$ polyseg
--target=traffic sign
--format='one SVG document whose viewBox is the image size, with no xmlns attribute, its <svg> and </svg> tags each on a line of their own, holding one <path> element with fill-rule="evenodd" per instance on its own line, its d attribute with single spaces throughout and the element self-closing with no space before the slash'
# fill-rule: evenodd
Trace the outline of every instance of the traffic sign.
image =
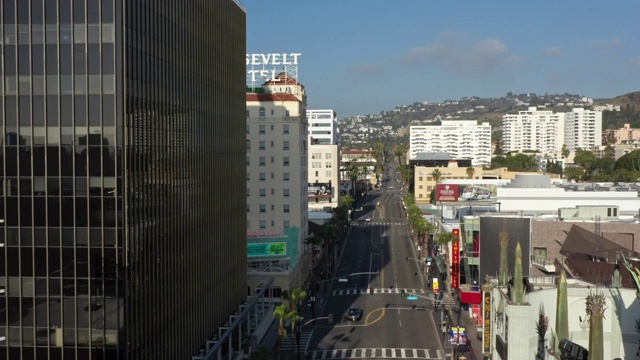
<svg viewBox="0 0 640 360">
<path fill-rule="evenodd" d="M 407 300 L 417 300 L 418 298 L 419 297 L 415 296 L 411 295 L 413 296 L 409 296 L 408 295 Z"/>
</svg>

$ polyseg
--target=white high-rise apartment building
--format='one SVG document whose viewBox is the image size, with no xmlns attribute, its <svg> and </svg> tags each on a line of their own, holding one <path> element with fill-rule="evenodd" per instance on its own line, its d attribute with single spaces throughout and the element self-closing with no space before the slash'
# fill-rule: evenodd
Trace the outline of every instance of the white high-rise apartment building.
<svg viewBox="0 0 640 360">
<path fill-rule="evenodd" d="M 327 208 L 333 208 L 338 206 L 340 202 L 339 178 L 340 151 L 337 118 L 335 110 L 307 110 L 306 114 L 309 124 L 309 145 L 308 174 L 309 183 L 308 194 L 308 205 L 310 211 L 321 211 Z"/>
<path fill-rule="evenodd" d="M 457 121 L 442 121 L 441 125 L 437 126 L 410 126 L 410 140 L 409 159 L 416 159 L 418 153 L 426 153 L 431 152 L 448 153 L 452 159 L 471 159 L 474 166 L 478 166 L 489 165 L 491 161 L 491 126 L 487 123 L 478 124 L 476 120 L 461 120 Z"/>
<path fill-rule="evenodd" d="M 292 286 L 301 286 L 312 268 L 304 256 L 311 251 L 303 242 L 308 235 L 308 124 L 306 116 L 306 97 L 304 86 L 282 72 L 274 80 L 270 80 L 263 84 L 263 93 L 246 93 L 246 118 L 247 214 L 247 227 L 248 237 L 276 237 L 288 228 L 299 227 L 299 237 L 296 250 L 287 248 L 287 254 L 297 257 L 295 269 L 289 269 L 289 284 L 278 284 L 285 290 Z"/>
<path fill-rule="evenodd" d="M 339 138 L 339 133 L 336 113 L 332 110 L 307 110 L 306 114 L 309 124 L 309 143 L 313 145 L 318 144 L 338 144 Z"/>
<path fill-rule="evenodd" d="M 578 148 L 585 150 L 591 149 L 594 146 L 598 146 L 602 145 L 602 111 L 586 110 L 582 108 L 573 108 L 571 112 L 565 113 L 565 142 L 566 146 L 569 151 L 574 151 Z"/>
<path fill-rule="evenodd" d="M 538 151 L 544 154 L 559 154 L 564 143 L 565 123 L 565 118 L 564 113 L 556 113 L 547 110 L 543 111 L 539 110 L 535 107 L 530 107 L 525 111 L 520 111 L 516 114 L 507 114 L 503 116 L 502 125 L 502 148 L 503 152 L 520 152 L 529 150 Z"/>
<path fill-rule="evenodd" d="M 539 110 L 535 107 L 530 107 L 525 111 L 520 111 L 516 114 L 507 114 L 503 116 L 502 125 L 502 146 L 503 152 L 537 151 L 545 155 L 552 155 L 559 156 L 564 145 L 568 151 L 574 151 L 578 148 L 585 149 L 601 145 L 602 121 L 602 112 L 587 110 L 580 108 L 575 108 L 570 112 L 555 113 L 551 111 Z"/>
</svg>

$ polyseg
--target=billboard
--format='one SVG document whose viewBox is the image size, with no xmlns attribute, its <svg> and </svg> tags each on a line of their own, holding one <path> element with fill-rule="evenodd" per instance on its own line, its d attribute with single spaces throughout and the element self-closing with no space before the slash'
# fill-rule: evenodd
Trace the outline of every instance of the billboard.
<svg viewBox="0 0 640 360">
<path fill-rule="evenodd" d="M 270 243 L 247 243 L 247 253 L 248 257 L 279 257 L 286 256 L 286 242 L 274 242 Z"/>
<path fill-rule="evenodd" d="M 459 286 L 459 279 L 460 257 L 460 229 L 452 229 L 452 260 L 451 281 L 451 285 L 452 289 L 457 289 Z"/>
<path fill-rule="evenodd" d="M 435 197 L 436 202 L 457 202 L 459 197 L 459 186 L 455 184 L 436 184 L 436 188 Z"/>
<path fill-rule="evenodd" d="M 332 191 L 331 182 L 327 183 L 308 183 L 308 196 L 311 197 L 331 197 Z"/>
<path fill-rule="evenodd" d="M 466 184 L 450 184 L 447 183 L 443 184 L 436 184 L 436 192 L 435 194 L 437 202 L 453 202 L 464 201 L 485 200 L 489 200 L 493 197 L 495 197 L 497 189 L 495 185 L 490 185 L 482 184 L 484 185 Z"/>
</svg>

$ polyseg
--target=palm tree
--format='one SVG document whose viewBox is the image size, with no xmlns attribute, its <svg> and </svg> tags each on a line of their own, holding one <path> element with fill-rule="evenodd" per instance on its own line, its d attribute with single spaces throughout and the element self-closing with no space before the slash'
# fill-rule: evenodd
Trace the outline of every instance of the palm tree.
<svg viewBox="0 0 640 360">
<path fill-rule="evenodd" d="M 466 173 L 469 178 L 472 179 L 475 173 L 475 168 L 471 166 L 470 166 L 466 168 Z"/>
<path fill-rule="evenodd" d="M 449 308 L 448 313 L 450 320 L 452 317 L 451 310 L 452 304 L 451 273 L 451 268 L 448 249 L 450 241 L 452 243 L 453 237 L 451 232 L 441 232 L 438 236 L 436 241 L 439 245 L 446 246 L 447 250 L 445 257 L 447 273 L 447 279 L 446 283 L 447 288 L 447 292 L 449 299 Z"/>
<path fill-rule="evenodd" d="M 305 244 L 310 245 L 312 248 L 311 256 L 312 278 L 312 288 L 315 289 L 315 269 L 314 258 L 316 249 L 322 245 L 323 243 L 323 239 L 319 236 L 312 234 L 305 239 Z"/>
<path fill-rule="evenodd" d="M 273 360 L 273 351 L 267 348 L 263 345 L 259 345 L 256 351 L 251 354 L 250 357 L 251 360 Z"/>
<path fill-rule="evenodd" d="M 442 174 L 439 169 L 435 169 L 431 172 L 430 176 L 431 175 L 433 179 L 436 184 L 439 183 L 442 177 Z"/>
<path fill-rule="evenodd" d="M 281 351 L 282 343 L 283 339 L 287 337 L 287 332 L 285 328 L 285 320 L 288 320 L 290 317 L 290 312 L 288 308 L 284 305 L 280 305 L 275 308 L 273 315 L 274 317 L 279 320 L 278 331 L 278 359 L 282 358 L 281 357 Z"/>
</svg>

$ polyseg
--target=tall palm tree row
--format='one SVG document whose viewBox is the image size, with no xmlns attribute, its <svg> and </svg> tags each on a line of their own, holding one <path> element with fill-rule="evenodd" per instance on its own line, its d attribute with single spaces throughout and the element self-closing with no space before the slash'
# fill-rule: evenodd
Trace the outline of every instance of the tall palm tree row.
<svg viewBox="0 0 640 360">
<path fill-rule="evenodd" d="M 290 322 L 293 326 L 300 318 L 296 310 L 292 311 L 285 305 L 278 305 L 275 309 L 273 314 L 274 318 L 278 319 L 279 323 L 278 328 L 278 345 L 277 347 L 278 359 L 281 359 L 282 349 L 282 343 L 284 339 L 288 336 L 286 328 L 285 329 L 286 322 Z"/>
</svg>

